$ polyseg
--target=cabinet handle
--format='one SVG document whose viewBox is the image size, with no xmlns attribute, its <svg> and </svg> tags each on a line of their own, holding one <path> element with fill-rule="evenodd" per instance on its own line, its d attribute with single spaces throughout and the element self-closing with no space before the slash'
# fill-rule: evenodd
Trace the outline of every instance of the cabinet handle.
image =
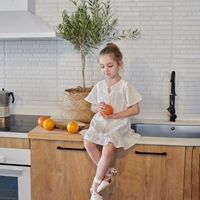
<svg viewBox="0 0 200 200">
<path fill-rule="evenodd" d="M 86 151 L 86 149 L 84 148 L 80 149 L 76 148 L 67 148 L 59 146 L 57 146 L 57 149 L 60 150 L 69 150 L 82 151 Z"/>
<path fill-rule="evenodd" d="M 159 152 L 161 153 L 157 152 L 145 152 L 135 151 L 135 154 L 139 154 L 152 155 L 161 155 L 165 156 L 168 154 L 165 152 Z"/>
</svg>

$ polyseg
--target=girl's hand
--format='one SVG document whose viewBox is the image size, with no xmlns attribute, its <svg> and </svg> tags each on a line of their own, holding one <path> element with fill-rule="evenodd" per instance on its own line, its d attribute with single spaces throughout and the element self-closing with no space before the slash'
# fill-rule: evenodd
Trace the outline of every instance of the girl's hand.
<svg viewBox="0 0 200 200">
<path fill-rule="evenodd" d="M 98 105 L 98 112 L 103 112 L 106 106 L 105 102 L 100 102 Z"/>
<path fill-rule="evenodd" d="M 104 115 L 103 117 L 107 119 L 115 119 L 128 117 L 133 116 L 138 114 L 140 110 L 139 107 L 138 103 L 135 104 L 129 107 L 125 110 L 124 111 L 109 115 Z"/>
<path fill-rule="evenodd" d="M 98 104 L 92 104 L 91 106 L 91 110 L 95 113 L 99 112 L 103 112 L 105 108 L 106 105 L 105 102 L 101 102 Z"/>
</svg>

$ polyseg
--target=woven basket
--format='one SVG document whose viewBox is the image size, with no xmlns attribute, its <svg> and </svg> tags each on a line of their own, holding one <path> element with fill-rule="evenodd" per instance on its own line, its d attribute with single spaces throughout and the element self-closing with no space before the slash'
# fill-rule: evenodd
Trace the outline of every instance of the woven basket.
<svg viewBox="0 0 200 200">
<path fill-rule="evenodd" d="M 79 86 L 80 87 L 68 89 L 65 90 L 63 95 L 63 99 L 60 105 L 61 110 L 61 114 L 64 119 L 80 121 L 81 122 L 89 123 L 94 115 L 94 114 L 91 110 L 91 104 L 84 99 L 89 93 L 90 92 L 92 88 L 85 88 L 85 92 L 83 92 L 83 88 Z"/>
</svg>

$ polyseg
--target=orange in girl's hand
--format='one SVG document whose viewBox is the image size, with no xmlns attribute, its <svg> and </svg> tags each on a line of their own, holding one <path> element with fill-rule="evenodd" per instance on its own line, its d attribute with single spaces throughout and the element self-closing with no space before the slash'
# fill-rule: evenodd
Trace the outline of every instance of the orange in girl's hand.
<svg viewBox="0 0 200 200">
<path fill-rule="evenodd" d="M 53 120 L 49 118 L 45 120 L 44 120 L 43 124 L 43 128 L 47 130 L 52 130 L 54 128 L 55 124 Z"/>
<path fill-rule="evenodd" d="M 49 118 L 46 116 L 42 116 L 38 118 L 38 125 L 42 127 L 43 127 L 43 122 L 47 119 Z"/>
<path fill-rule="evenodd" d="M 72 121 L 68 123 L 67 126 L 67 130 L 69 133 L 73 133 L 73 134 L 78 132 L 79 128 L 79 126 L 77 122 L 73 121 Z"/>
<path fill-rule="evenodd" d="M 113 109 L 111 105 L 107 104 L 106 105 L 106 106 L 103 112 L 100 113 L 104 116 L 105 115 L 109 115 L 113 114 Z"/>
</svg>

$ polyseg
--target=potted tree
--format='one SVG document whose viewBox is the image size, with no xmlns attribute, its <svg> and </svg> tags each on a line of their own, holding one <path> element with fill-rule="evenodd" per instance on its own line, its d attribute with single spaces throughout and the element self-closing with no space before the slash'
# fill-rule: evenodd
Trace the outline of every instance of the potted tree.
<svg viewBox="0 0 200 200">
<path fill-rule="evenodd" d="M 78 94 L 83 93 L 83 99 L 89 92 L 85 86 L 85 73 L 86 57 L 89 53 L 93 53 L 93 50 L 99 48 L 97 47 L 106 41 L 117 40 L 128 38 L 133 39 L 137 37 L 140 33 L 139 29 L 134 30 L 130 29 L 122 30 L 116 30 L 115 27 L 117 24 L 117 19 L 113 15 L 110 2 L 109 0 L 105 2 L 98 0 L 70 0 L 75 7 L 75 11 L 69 15 L 66 10 L 63 11 L 62 16 L 62 23 L 58 24 L 57 28 L 67 41 L 68 41 L 73 45 L 75 50 L 80 53 L 80 57 L 82 62 L 82 78 L 83 84 L 82 91 L 78 90 Z M 74 92 L 71 88 L 69 92 Z M 80 109 L 79 112 L 80 115 Z"/>
</svg>

